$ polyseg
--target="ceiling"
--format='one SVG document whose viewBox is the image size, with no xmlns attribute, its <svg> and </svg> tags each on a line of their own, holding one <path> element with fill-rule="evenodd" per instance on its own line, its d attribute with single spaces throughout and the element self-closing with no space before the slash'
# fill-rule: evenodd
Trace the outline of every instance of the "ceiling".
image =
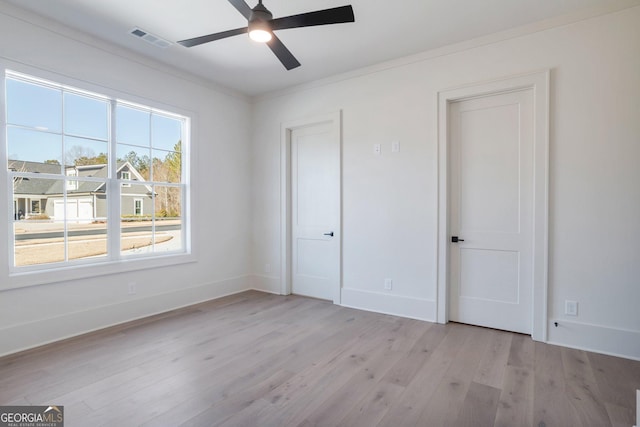
<svg viewBox="0 0 640 427">
<path fill-rule="evenodd" d="M 248 95 L 256 95 L 350 71 L 382 62 L 563 15 L 579 13 L 599 7 L 624 7 L 634 0 L 317 0 L 263 0 L 275 18 L 348 4 L 353 4 L 356 22 L 352 23 L 278 31 L 278 36 L 303 65 L 288 72 L 267 47 L 252 41 L 245 34 L 191 48 L 178 45 L 175 41 L 245 26 L 247 20 L 226 0 L 107 0 L 4 0 L 19 7 L 30 10 L 81 31 Z M 129 34 L 134 26 L 174 43 L 166 48 L 160 48 Z M 258 0 L 246 0 L 252 8 Z"/>
</svg>

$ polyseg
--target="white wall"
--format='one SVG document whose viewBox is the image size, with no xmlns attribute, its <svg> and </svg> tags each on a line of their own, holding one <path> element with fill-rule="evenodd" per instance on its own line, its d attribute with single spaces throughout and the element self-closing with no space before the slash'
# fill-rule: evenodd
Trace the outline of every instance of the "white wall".
<svg viewBox="0 0 640 427">
<path fill-rule="evenodd" d="M 256 287 L 278 293 L 280 256 L 280 123 L 336 110 L 343 110 L 343 304 L 435 321 L 436 278 L 437 148 L 437 110 L 436 95 L 439 90 L 548 68 L 552 70 L 551 93 L 550 174 L 549 325 L 558 320 L 560 327 L 549 327 L 549 341 L 640 359 L 640 146 L 640 6 L 630 9 L 500 41 L 470 44 L 386 64 L 353 74 L 258 98 L 255 102 L 252 156 L 253 182 L 253 266 Z M 564 316 L 564 300 L 579 301 L 579 317 Z M 383 291 L 384 278 L 394 278 L 393 292 Z M 391 140 L 400 140 L 401 153 L 391 153 Z M 383 156 L 372 155 L 375 142 L 383 145 Z M 264 264 L 272 265 L 272 273 L 264 273 Z"/>
<path fill-rule="evenodd" d="M 194 200 L 194 243 L 197 250 L 197 262 L 186 264 L 78 280 L 68 280 L 63 273 L 59 273 L 60 283 L 28 287 L 0 292 L 0 355 L 120 322 L 246 289 L 250 286 L 249 267 L 250 248 L 249 135 L 250 106 L 245 98 L 228 90 L 213 88 L 175 70 L 141 59 L 128 52 L 72 32 L 61 26 L 0 3 L 0 67 L 27 72 L 102 93 L 124 93 L 123 97 L 144 103 L 145 100 L 191 112 L 194 118 L 195 177 L 192 195 Z M 9 282 L 5 265 L 0 270 L 0 289 Z M 7 186 L 0 186 L 1 206 L 7 206 Z M 137 295 L 127 295 L 127 283 L 137 281 Z M 2 243 L 0 259 L 6 259 L 7 244 Z M 8 209 L 2 209 L 2 223 L 6 223 Z"/>
</svg>

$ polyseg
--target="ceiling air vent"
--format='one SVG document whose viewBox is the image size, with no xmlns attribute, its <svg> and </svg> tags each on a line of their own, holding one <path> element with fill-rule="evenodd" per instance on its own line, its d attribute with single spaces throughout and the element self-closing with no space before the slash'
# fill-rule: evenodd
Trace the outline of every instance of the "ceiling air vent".
<svg viewBox="0 0 640 427">
<path fill-rule="evenodd" d="M 172 43 L 166 40 L 154 35 L 147 32 L 139 28 L 135 28 L 130 31 L 130 34 L 158 47 L 165 48 L 169 47 Z"/>
</svg>

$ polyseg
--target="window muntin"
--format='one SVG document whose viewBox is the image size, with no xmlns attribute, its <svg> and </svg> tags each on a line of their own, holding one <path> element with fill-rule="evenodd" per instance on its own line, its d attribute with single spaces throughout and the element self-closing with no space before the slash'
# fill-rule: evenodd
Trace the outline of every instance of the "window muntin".
<svg viewBox="0 0 640 427">
<path fill-rule="evenodd" d="M 9 72 L 6 77 L 7 144 L 8 174 L 14 185 L 10 195 L 14 210 L 11 231 L 14 249 L 11 258 L 12 271 L 27 271 L 53 268 L 71 263 L 98 263 L 158 253 L 187 254 L 183 225 L 186 188 L 184 166 L 181 158 L 188 124 L 187 118 L 140 105 L 133 105 L 99 95 Z M 28 237 L 43 228 L 47 230 L 39 241 Z M 119 212 L 120 220 L 109 219 L 109 212 Z M 107 197 L 108 189 L 121 193 L 115 197 Z M 155 187 L 163 193 L 161 198 L 156 198 Z M 51 249 L 47 254 L 42 249 L 47 245 Z M 166 188 L 165 181 L 176 184 Z M 119 247 L 120 251 L 115 253 L 109 249 Z M 160 182 L 153 182 L 154 173 Z"/>
</svg>

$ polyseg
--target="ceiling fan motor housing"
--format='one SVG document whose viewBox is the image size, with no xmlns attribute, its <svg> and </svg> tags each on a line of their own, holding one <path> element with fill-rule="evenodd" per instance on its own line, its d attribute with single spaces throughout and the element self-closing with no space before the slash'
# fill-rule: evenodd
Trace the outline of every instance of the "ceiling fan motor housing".
<svg viewBox="0 0 640 427">
<path fill-rule="evenodd" d="M 252 10 L 249 20 L 248 26 L 249 32 L 254 30 L 258 30 L 271 31 L 269 23 L 273 18 L 272 14 L 260 1 Z"/>
</svg>

